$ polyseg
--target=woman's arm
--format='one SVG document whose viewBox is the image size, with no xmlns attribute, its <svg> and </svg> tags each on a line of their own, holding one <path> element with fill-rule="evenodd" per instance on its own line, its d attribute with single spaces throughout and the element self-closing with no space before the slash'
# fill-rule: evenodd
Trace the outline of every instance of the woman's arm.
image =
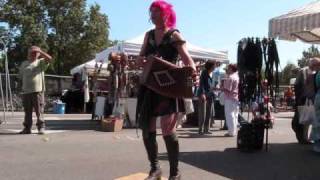
<svg viewBox="0 0 320 180">
<path fill-rule="evenodd" d="M 145 58 L 146 48 L 149 34 L 148 31 L 145 35 L 143 43 L 138 57 L 137 58 L 137 62 L 139 66 L 143 66 L 143 65 L 145 62 Z"/>
<path fill-rule="evenodd" d="M 176 46 L 179 54 L 181 58 L 181 59 L 186 66 L 191 66 L 196 72 L 196 67 L 194 62 L 189 53 L 187 49 L 186 44 L 181 35 L 179 32 L 175 31 L 173 34 L 173 39 L 176 43 Z"/>
</svg>

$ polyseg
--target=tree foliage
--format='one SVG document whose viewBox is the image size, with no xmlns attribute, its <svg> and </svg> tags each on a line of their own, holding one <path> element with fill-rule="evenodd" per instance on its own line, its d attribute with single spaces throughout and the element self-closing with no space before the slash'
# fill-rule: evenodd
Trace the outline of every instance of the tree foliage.
<svg viewBox="0 0 320 180">
<path fill-rule="evenodd" d="M 312 57 L 319 56 L 320 54 L 318 48 L 316 46 L 312 45 L 309 49 L 308 47 L 308 50 L 302 52 L 302 58 L 298 59 L 298 66 L 301 68 L 307 66 L 307 60 Z"/>
<path fill-rule="evenodd" d="M 280 74 L 280 84 L 287 85 L 289 84 L 291 78 L 295 78 L 297 74 L 297 71 L 296 71 L 298 67 L 294 64 L 292 63 L 288 63 L 284 68 Z"/>
<path fill-rule="evenodd" d="M 0 71 L 2 72 L 4 71 L 5 63 L 6 54 L 5 54 L 7 49 L 6 44 L 7 46 L 10 42 L 11 41 L 10 36 L 8 31 L 5 26 L 0 26 Z"/>
<path fill-rule="evenodd" d="M 0 4 L 3 4 L 0 14 L 0 21 L 8 23 L 8 29 L 13 36 L 13 40 L 9 47 L 9 55 L 10 61 L 14 63 L 12 67 L 16 67 L 22 60 L 26 59 L 27 48 L 32 45 L 37 45 L 46 50 L 53 56 L 54 62 L 50 69 L 51 73 L 60 74 L 69 74 L 69 70 L 76 65 L 80 64 L 93 58 L 96 53 L 108 47 L 109 43 L 108 39 L 109 29 L 108 17 L 100 12 L 100 6 L 95 4 L 87 9 L 86 0 L 59 0 L 55 1 L 49 0 L 0 0 Z"/>
</svg>

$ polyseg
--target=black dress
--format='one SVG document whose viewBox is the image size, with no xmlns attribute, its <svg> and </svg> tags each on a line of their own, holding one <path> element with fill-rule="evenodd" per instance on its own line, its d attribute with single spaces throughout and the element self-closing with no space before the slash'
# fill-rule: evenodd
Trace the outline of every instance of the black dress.
<svg viewBox="0 0 320 180">
<path fill-rule="evenodd" d="M 162 116 L 170 114 L 177 112 L 185 112 L 184 104 L 182 99 L 171 98 L 159 94 L 153 91 L 142 85 L 141 85 L 139 90 L 138 97 L 137 106 L 136 119 L 138 123 L 140 128 L 144 129 L 148 129 L 150 121 L 152 117 Z M 167 32 L 163 37 L 161 43 L 157 46 L 155 39 L 155 32 L 156 31 L 152 30 L 148 32 L 148 38 L 146 48 L 146 52 L 143 56 L 154 55 L 170 62 L 174 64 L 178 61 L 178 51 L 176 46 L 185 43 L 185 41 L 174 41 L 172 37 L 172 33 L 179 30 L 173 29 Z"/>
</svg>

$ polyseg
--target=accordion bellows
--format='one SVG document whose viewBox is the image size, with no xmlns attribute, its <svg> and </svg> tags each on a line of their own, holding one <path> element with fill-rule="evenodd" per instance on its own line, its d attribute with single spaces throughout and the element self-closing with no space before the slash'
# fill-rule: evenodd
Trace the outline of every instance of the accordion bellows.
<svg viewBox="0 0 320 180">
<path fill-rule="evenodd" d="M 192 88 L 193 84 L 192 79 L 192 74 L 193 70 L 191 66 L 180 67 L 176 65 L 157 57 L 153 56 L 148 56 L 141 78 L 141 83 L 150 89 L 164 96 L 175 98 L 192 98 L 193 96 Z"/>
</svg>

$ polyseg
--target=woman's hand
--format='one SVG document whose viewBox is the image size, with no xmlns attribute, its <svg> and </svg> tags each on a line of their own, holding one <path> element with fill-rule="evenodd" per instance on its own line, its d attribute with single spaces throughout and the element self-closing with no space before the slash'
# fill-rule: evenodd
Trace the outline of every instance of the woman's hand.
<svg viewBox="0 0 320 180">
<path fill-rule="evenodd" d="M 196 70 L 193 70 L 191 77 L 192 77 L 193 83 L 195 85 L 199 84 L 199 81 L 200 77 Z"/>
<path fill-rule="evenodd" d="M 145 56 L 138 56 L 136 62 L 137 60 L 137 64 L 139 67 L 143 67 L 146 62 L 146 60 Z"/>
<path fill-rule="evenodd" d="M 212 87 L 211 90 L 214 91 L 223 91 L 223 89 L 222 88 Z"/>
<path fill-rule="evenodd" d="M 206 97 L 205 94 L 202 94 L 200 97 L 200 98 L 202 101 L 206 101 Z"/>
</svg>

